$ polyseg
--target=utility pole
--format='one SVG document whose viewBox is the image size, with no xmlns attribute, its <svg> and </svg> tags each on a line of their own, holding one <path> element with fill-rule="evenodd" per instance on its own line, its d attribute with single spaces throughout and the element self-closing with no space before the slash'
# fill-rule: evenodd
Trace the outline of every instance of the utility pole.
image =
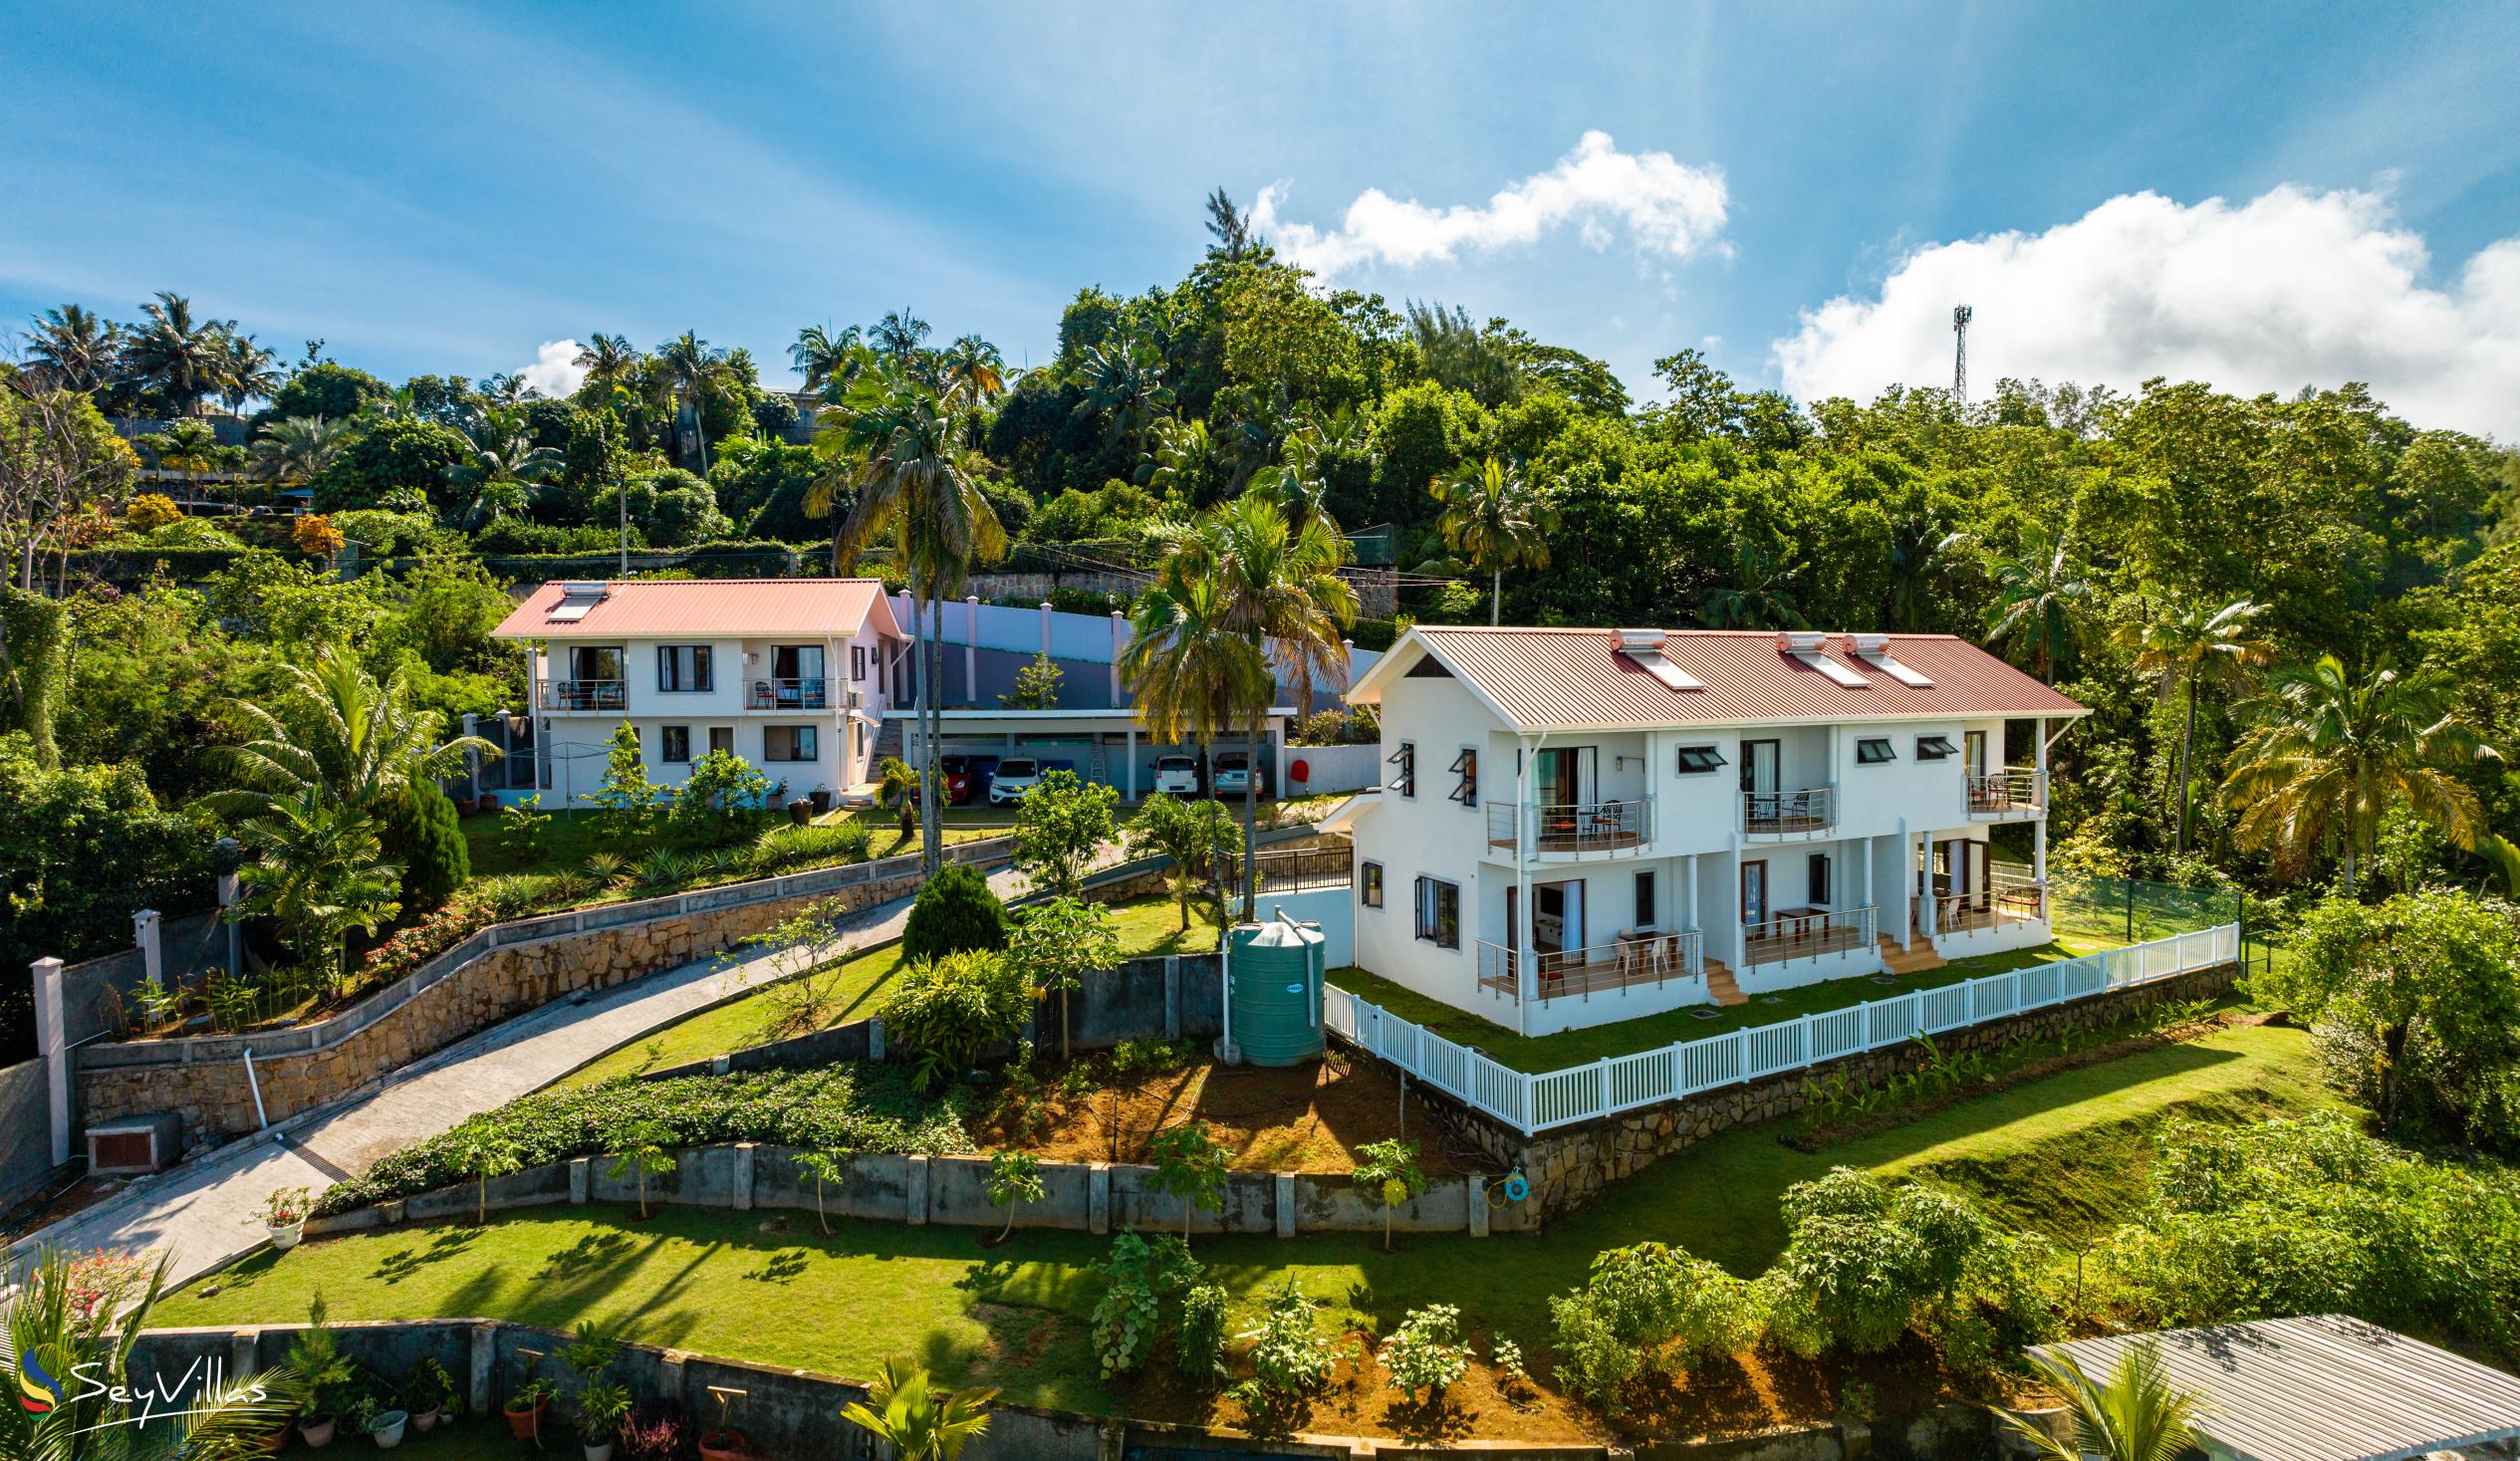
<svg viewBox="0 0 2520 1461">
<path fill-rule="evenodd" d="M 1965 403 L 1967 396 L 1966 333 L 1973 315 L 1972 307 L 1960 304 L 1952 310 L 1952 326 L 1955 336 L 1953 394 L 1958 401 Z"/>
</svg>

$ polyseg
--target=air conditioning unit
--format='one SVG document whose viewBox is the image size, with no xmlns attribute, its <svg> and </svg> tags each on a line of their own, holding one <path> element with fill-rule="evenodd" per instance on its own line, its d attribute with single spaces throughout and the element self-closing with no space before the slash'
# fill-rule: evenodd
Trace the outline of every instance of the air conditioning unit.
<svg viewBox="0 0 2520 1461">
<path fill-rule="evenodd" d="M 182 1120 L 174 1112 L 159 1112 L 118 1118 L 89 1125 L 86 1135 L 91 1175 L 125 1175 L 153 1173 L 171 1166 L 180 1158 L 182 1147 Z"/>
<path fill-rule="evenodd" d="M 846 707 L 852 711 L 865 709 L 865 692 L 853 689 L 846 692 Z"/>
</svg>

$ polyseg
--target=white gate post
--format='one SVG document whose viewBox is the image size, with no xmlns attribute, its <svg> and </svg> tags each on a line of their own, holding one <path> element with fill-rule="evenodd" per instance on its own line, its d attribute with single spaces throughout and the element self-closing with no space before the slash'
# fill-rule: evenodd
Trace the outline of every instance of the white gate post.
<svg viewBox="0 0 2520 1461">
<path fill-rule="evenodd" d="M 480 763 L 478 751 L 466 750 L 467 772 L 471 797 L 477 804 L 480 794 Z M 478 716 L 470 711 L 461 716 L 462 734 L 467 737 L 478 736 Z"/>
<path fill-rule="evenodd" d="M 967 594 L 965 600 L 965 621 L 966 633 L 964 661 L 966 684 L 966 698 L 975 708 L 979 704 L 976 685 L 976 649 L 978 634 L 978 613 L 979 602 L 976 594 Z"/>
<path fill-rule="evenodd" d="M 46 957 L 32 962 L 38 1048 L 46 1064 L 52 1163 L 57 1167 L 69 1161 L 71 1152 L 70 1052 L 68 1048 L 62 986 L 64 965 L 59 957 Z"/>
<path fill-rule="evenodd" d="M 141 909 L 132 914 L 135 946 L 143 953 L 145 979 L 162 985 L 164 976 L 160 914 L 155 909 Z"/>
</svg>

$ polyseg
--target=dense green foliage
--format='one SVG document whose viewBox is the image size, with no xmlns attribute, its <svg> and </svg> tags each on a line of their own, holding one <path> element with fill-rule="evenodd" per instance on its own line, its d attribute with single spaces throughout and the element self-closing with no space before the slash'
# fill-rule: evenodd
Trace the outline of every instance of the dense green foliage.
<svg viewBox="0 0 2520 1461">
<path fill-rule="evenodd" d="M 399 902 L 407 913 L 421 913 L 440 907 L 472 874 L 469 854 L 452 801 L 433 784 L 425 782 L 398 790 L 380 800 L 377 808 L 378 836 L 383 857 L 401 867 Z"/>
<path fill-rule="evenodd" d="M 902 949 L 905 959 L 924 960 L 968 950 L 993 950 L 1007 947 L 1010 923 L 1003 903 L 988 885 L 986 875 L 966 862 L 947 865 L 922 885 L 904 925 Z"/>
<path fill-rule="evenodd" d="M 888 1047 L 895 1046 L 911 1061 L 921 1090 L 948 1084 L 970 1068 L 991 1045 L 1011 1041 L 1031 1014 L 1038 992 L 1002 953 L 991 950 L 969 950 L 911 960 L 880 1007 Z"/>
</svg>

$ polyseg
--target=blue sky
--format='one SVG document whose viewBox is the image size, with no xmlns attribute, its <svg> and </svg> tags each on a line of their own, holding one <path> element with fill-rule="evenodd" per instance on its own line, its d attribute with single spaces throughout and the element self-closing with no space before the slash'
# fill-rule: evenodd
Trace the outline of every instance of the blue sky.
<svg viewBox="0 0 2520 1461">
<path fill-rule="evenodd" d="M 1653 358 L 1695 344 L 1740 377 L 1813 395 L 1946 377 L 1949 304 L 1974 302 L 1973 372 L 2113 381 L 2194 373 L 2253 390 L 2365 377 L 2425 422 L 2520 435 L 2520 9 L 2224 6 L 1330 6 L 678 7 L 271 4 L 21 8 L 0 61 L 0 323 L 70 299 L 127 318 L 153 289 L 175 288 L 294 357 L 301 337 L 384 375 L 521 368 L 543 344 L 619 330 L 647 345 L 687 328 L 776 364 L 801 324 L 862 321 L 906 304 L 947 335 L 979 330 L 1019 363 L 1048 356 L 1060 307 L 1084 283 L 1128 292 L 1179 277 L 1202 245 L 1200 198 L 1220 183 L 1246 202 L 1271 187 L 1270 219 L 1344 285 L 1458 304 L 1605 358 L 1644 396 Z M 1346 228 L 1351 204 L 1372 192 L 1404 206 Z"/>
</svg>

